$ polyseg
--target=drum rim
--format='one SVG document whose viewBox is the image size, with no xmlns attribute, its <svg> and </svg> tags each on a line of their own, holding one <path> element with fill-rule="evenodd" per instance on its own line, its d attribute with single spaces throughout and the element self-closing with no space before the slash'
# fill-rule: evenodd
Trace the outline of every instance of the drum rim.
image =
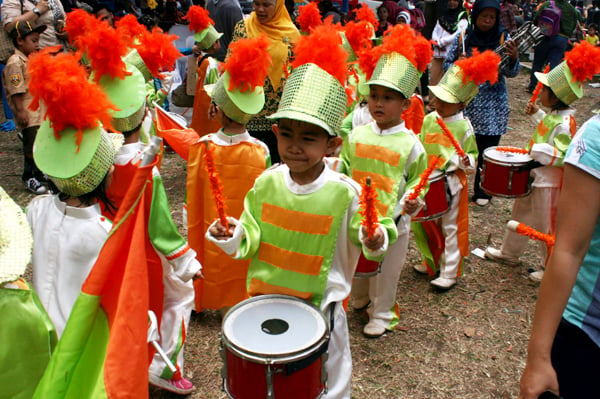
<svg viewBox="0 0 600 399">
<path fill-rule="evenodd" d="M 499 153 L 503 153 L 495 149 L 499 146 L 494 146 L 488 148 L 484 150 L 483 155 L 484 160 L 487 160 L 493 163 L 498 165 L 512 167 L 512 166 L 517 167 L 521 166 L 526 165 L 534 159 L 528 154 L 517 154 L 515 155 L 526 156 L 530 159 L 524 161 L 519 161 L 509 162 L 505 160 L 498 160 L 490 157 L 488 152 L 495 151 Z M 510 146 L 506 148 L 513 148 L 517 149 L 519 148 Z"/>
<path fill-rule="evenodd" d="M 276 294 L 261 295 L 247 299 L 233 306 L 227 313 L 223 319 L 221 329 L 221 339 L 225 348 L 241 358 L 255 363 L 270 364 L 286 364 L 295 361 L 301 360 L 309 356 L 329 341 L 329 332 L 330 326 L 320 309 L 310 302 L 291 296 Z M 285 353 L 268 355 L 263 353 L 255 352 L 234 343 L 225 333 L 225 329 L 226 323 L 234 312 L 249 303 L 274 299 L 282 299 L 303 304 L 312 310 L 318 315 L 324 326 L 324 331 L 321 337 L 313 343 L 296 351 Z"/>
</svg>

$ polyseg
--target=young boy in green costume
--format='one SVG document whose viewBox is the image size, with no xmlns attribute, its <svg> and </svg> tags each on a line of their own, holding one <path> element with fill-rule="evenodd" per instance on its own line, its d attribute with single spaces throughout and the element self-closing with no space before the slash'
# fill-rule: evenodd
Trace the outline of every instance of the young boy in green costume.
<svg viewBox="0 0 600 399">
<path fill-rule="evenodd" d="M 298 41 L 293 73 L 288 78 L 277 112 L 269 117 L 278 121 L 273 127 L 278 140 L 278 149 L 284 163 L 268 170 L 259 177 L 245 199 L 244 210 L 239 221 L 230 217 L 227 229 L 215 220 L 205 236 L 235 258 L 251 258 L 247 279 L 248 293 L 250 297 L 265 294 L 285 294 L 311 301 L 332 321 L 327 363 L 328 381 L 327 398 L 350 398 L 351 358 L 345 311 L 341 303 L 349 295 L 353 274 L 362 248 L 367 257 L 377 259 L 396 238 L 396 231 L 391 219 L 383 217 L 373 238 L 367 238 L 360 226 L 360 216 L 357 212 L 360 187 L 350 179 L 325 167 L 323 156 L 340 143 L 338 137 L 347 101 L 343 84 L 345 77 L 344 55 L 339 38 L 331 26 L 323 26 Z M 318 65 L 323 54 L 332 60 L 339 60 L 333 68 L 330 62 L 326 71 Z M 298 257 L 307 260 L 298 263 Z"/>
</svg>

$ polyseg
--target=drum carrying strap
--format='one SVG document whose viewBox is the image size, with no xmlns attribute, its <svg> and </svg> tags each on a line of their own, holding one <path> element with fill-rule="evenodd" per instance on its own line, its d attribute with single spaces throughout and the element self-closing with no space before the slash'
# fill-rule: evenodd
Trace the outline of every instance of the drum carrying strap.
<svg viewBox="0 0 600 399">
<path fill-rule="evenodd" d="M 326 352 L 327 352 L 329 343 L 329 336 L 328 339 L 312 354 L 307 357 L 296 362 L 291 363 L 287 364 L 285 368 L 285 373 L 287 377 L 311 365 Z M 334 327 L 334 321 L 336 304 L 335 302 L 330 305 L 330 337 Z"/>
</svg>

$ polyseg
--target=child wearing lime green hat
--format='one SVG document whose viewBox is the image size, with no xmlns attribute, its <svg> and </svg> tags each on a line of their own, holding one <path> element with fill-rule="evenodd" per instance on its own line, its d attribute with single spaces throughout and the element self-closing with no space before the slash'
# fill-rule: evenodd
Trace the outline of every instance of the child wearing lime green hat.
<svg viewBox="0 0 600 399">
<path fill-rule="evenodd" d="M 168 63 L 169 55 L 178 53 L 170 37 L 158 31 L 148 32 L 144 29 L 138 38 L 140 49 L 131 50 L 130 43 L 125 42 L 116 30 L 104 23 L 94 22 L 93 28 L 79 40 L 93 68 L 92 78 L 96 80 L 118 109 L 110 111 L 111 118 L 110 122 L 114 129 L 122 132 L 125 137 L 125 143 L 115 156 L 113 179 L 106 193 L 116 208 L 120 206 L 137 168 L 144 146 L 139 140 L 143 121 L 146 116 L 146 81 L 155 75 L 159 75 L 160 66 Z M 183 359 L 186 331 L 189 324 L 194 295 L 192 279 L 202 277 L 201 266 L 196 259 L 196 254 L 180 234 L 172 218 L 167 197 L 159 171 L 155 168 L 152 175 L 152 196 L 147 216 L 148 234 L 148 246 L 153 249 L 146 251 L 148 268 L 162 275 L 162 292 L 153 292 L 150 297 L 151 307 L 154 311 L 162 310 L 162 320 L 160 326 L 160 346 L 176 366 L 175 373 L 170 369 L 159 354 L 155 354 L 149 369 L 149 382 L 171 392 L 186 394 L 193 390 L 193 384 L 184 376 Z M 103 212 L 106 218 L 112 219 L 116 213 L 104 207 Z M 106 52 L 102 44 L 108 42 L 113 45 Z M 135 62 L 135 66 L 125 62 L 123 58 Z M 104 66 L 108 59 L 111 68 Z"/>
<path fill-rule="evenodd" d="M 287 81 L 277 112 L 269 117 L 277 121 L 273 128 L 277 137 L 279 152 L 284 163 L 270 169 L 258 177 L 245 199 L 244 210 L 240 219 L 229 218 L 230 226 L 223 226 L 216 220 L 210 227 L 205 237 L 234 257 L 251 259 L 247 280 L 248 294 L 252 297 L 263 294 L 280 294 L 291 295 L 309 301 L 320 308 L 326 319 L 332 321 L 327 362 L 327 397 L 350 399 L 351 368 L 352 360 L 345 312 L 342 302 L 349 296 L 352 278 L 361 250 L 370 258 L 378 259 L 396 237 L 396 231 L 390 218 L 382 218 L 374 236 L 370 239 L 360 226 L 360 216 L 357 212 L 360 187 L 349 178 L 325 167 L 324 155 L 339 143 L 338 135 L 347 102 L 344 86 L 346 79 L 345 56 L 339 36 L 332 26 L 314 28 L 313 33 L 298 40 L 292 72 Z M 298 257 L 314 260 L 310 262 L 297 262 Z M 271 256 L 264 257 L 268 248 Z"/>
<path fill-rule="evenodd" d="M 411 224 L 416 243 L 423 256 L 423 264 L 414 264 L 414 269 L 420 273 L 432 275 L 439 274 L 431 283 L 434 287 L 445 290 L 453 287 L 462 274 L 464 258 L 469 252 L 468 184 L 466 175 L 474 173 L 478 152 L 473 127 L 468 119 L 463 115 L 463 110 L 478 93 L 478 86 L 489 80 L 492 84 L 497 80 L 500 57 L 490 50 L 459 61 L 448 70 L 437 85 L 429 86 L 430 91 L 434 96 L 436 110 L 425 117 L 420 138 L 429 157 L 438 156 L 441 161 L 437 169 L 438 173 L 443 174 L 445 183 L 444 200 L 449 192 L 448 211 L 436 220 L 430 220 Z M 451 133 L 451 138 L 444 135 L 444 127 Z M 458 149 L 453 145 L 452 140 L 458 143 Z"/>
<path fill-rule="evenodd" d="M 269 43 L 265 38 L 241 39 L 230 44 L 230 55 L 223 65 L 223 74 L 215 84 L 204 86 L 211 99 L 210 116 L 216 119 L 224 128 L 204 136 L 190 147 L 189 151 L 186 201 L 187 205 L 188 237 L 191 247 L 197 251 L 199 260 L 204 266 L 204 279 L 195 282 L 195 308 L 198 312 L 204 309 L 220 310 L 224 314 L 227 309 L 248 297 L 246 289 L 246 278 L 249 260 L 224 259 L 220 248 L 205 240 L 204 234 L 217 215 L 211 192 L 209 175 L 207 171 L 205 158 L 209 150 L 214 158 L 216 170 L 223 184 L 225 203 L 228 215 L 239 218 L 243 210 L 243 200 L 259 175 L 271 165 L 268 147 L 263 142 L 250 136 L 245 126 L 251 117 L 262 109 L 265 100 L 262 86 L 266 77 L 271 58 L 267 50 Z"/>
<path fill-rule="evenodd" d="M 396 221 L 399 240 L 391 247 L 381 265 L 381 273 L 368 279 L 356 279 L 352 287 L 354 308 L 363 308 L 372 303 L 368 309 L 369 321 L 362 331 L 368 337 L 379 337 L 387 331 L 392 331 L 399 321 L 399 314 L 395 296 L 397 284 L 408 247 L 410 215 L 416 214 L 422 205 L 423 192 L 418 199 L 409 199 L 408 195 L 419 182 L 419 176 L 427 167 L 427 155 L 417 136 L 406 127 L 401 115 L 410 105 L 410 98 L 418 85 L 420 77 L 430 60 L 432 52 L 430 44 L 422 37 L 418 35 L 408 25 L 396 25 L 384 36 L 382 44 L 359 56 L 359 64 L 369 79 L 366 83 L 370 90 L 368 100 L 369 111 L 374 120 L 353 130 L 341 154 L 346 174 L 359 182 L 368 176 L 372 178 L 381 201 L 379 209 L 381 214 Z"/>
<path fill-rule="evenodd" d="M 543 233 L 555 234 L 555 219 L 560 189 L 562 185 L 563 163 L 566 152 L 576 131 L 576 125 L 574 117 L 575 110 L 569 106 L 583 95 L 583 82 L 600 72 L 600 48 L 593 46 L 586 42 L 582 42 L 565 54 L 565 60 L 546 74 L 536 72 L 536 77 L 543 85 L 540 97 L 541 105 L 551 109 L 547 114 L 535 104 L 529 104 L 526 111 L 538 126 L 526 148 L 530 152 L 530 156 L 542 166 L 531 171 L 533 178 L 531 193 L 527 196 L 516 199 L 512 210 L 511 219 L 525 224 Z M 528 238 L 511 231 L 506 230 L 500 250 L 491 246 L 486 249 L 485 256 L 490 259 L 511 265 L 517 265 L 528 243 Z M 538 252 L 541 258 L 541 265 L 539 269 L 530 273 L 529 278 L 535 282 L 541 281 L 549 252 L 546 244 L 540 241 Z"/>
<path fill-rule="evenodd" d="M 217 120 L 208 118 L 209 106 L 211 101 L 205 90 L 205 86 L 211 84 L 215 84 L 219 75 L 218 67 L 220 63 L 212 56 L 220 49 L 220 44 L 219 39 L 223 34 L 216 31 L 213 20 L 209 16 L 207 10 L 199 6 L 191 6 L 185 18 L 190 22 L 189 28 L 194 34 L 195 45 L 194 46 L 194 52 L 196 56 L 196 81 L 193 109 L 192 120 L 190 125 L 200 136 L 217 131 L 221 126 Z"/>
</svg>

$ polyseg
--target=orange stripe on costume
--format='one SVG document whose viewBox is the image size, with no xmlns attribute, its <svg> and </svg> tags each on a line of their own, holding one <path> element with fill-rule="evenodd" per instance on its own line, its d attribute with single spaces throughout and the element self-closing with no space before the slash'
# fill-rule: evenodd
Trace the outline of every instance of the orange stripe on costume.
<svg viewBox="0 0 600 399">
<path fill-rule="evenodd" d="M 394 180 L 385 176 L 376 173 L 370 172 L 366 172 L 354 169 L 352 173 L 352 178 L 357 182 L 364 181 L 367 177 L 371 177 L 374 184 L 375 188 L 388 193 L 393 193 L 394 187 Z"/>
<path fill-rule="evenodd" d="M 285 250 L 270 244 L 264 242 L 259 246 L 258 258 L 260 261 L 268 263 L 278 268 L 307 275 L 318 276 L 324 259 L 322 256 L 318 256 L 308 255 L 292 251 Z"/>
<path fill-rule="evenodd" d="M 328 215 L 319 215 L 297 211 L 286 209 L 272 204 L 264 203 L 263 206 L 261 219 L 262 221 L 286 230 L 294 231 L 309 234 L 324 235 L 328 235 L 333 221 L 333 217 Z"/>
<path fill-rule="evenodd" d="M 429 132 L 425 134 L 424 144 L 436 144 L 449 148 L 454 148 L 452 143 L 450 139 L 444 134 L 442 133 L 433 132 Z"/>
<path fill-rule="evenodd" d="M 401 155 L 398 153 L 381 146 L 357 143 L 356 148 L 355 155 L 360 158 L 377 160 L 391 165 L 392 166 L 396 166 L 399 164 Z"/>
<path fill-rule="evenodd" d="M 257 279 L 252 279 L 248 291 L 251 297 L 260 295 L 271 294 L 279 294 L 297 297 L 309 301 L 312 297 L 312 293 L 299 291 L 284 287 L 269 284 Z"/>
<path fill-rule="evenodd" d="M 173 254 L 166 257 L 168 261 L 169 260 L 172 260 L 177 258 L 181 256 L 190 249 L 189 245 L 185 245 L 182 249 L 178 251 Z"/>
</svg>

